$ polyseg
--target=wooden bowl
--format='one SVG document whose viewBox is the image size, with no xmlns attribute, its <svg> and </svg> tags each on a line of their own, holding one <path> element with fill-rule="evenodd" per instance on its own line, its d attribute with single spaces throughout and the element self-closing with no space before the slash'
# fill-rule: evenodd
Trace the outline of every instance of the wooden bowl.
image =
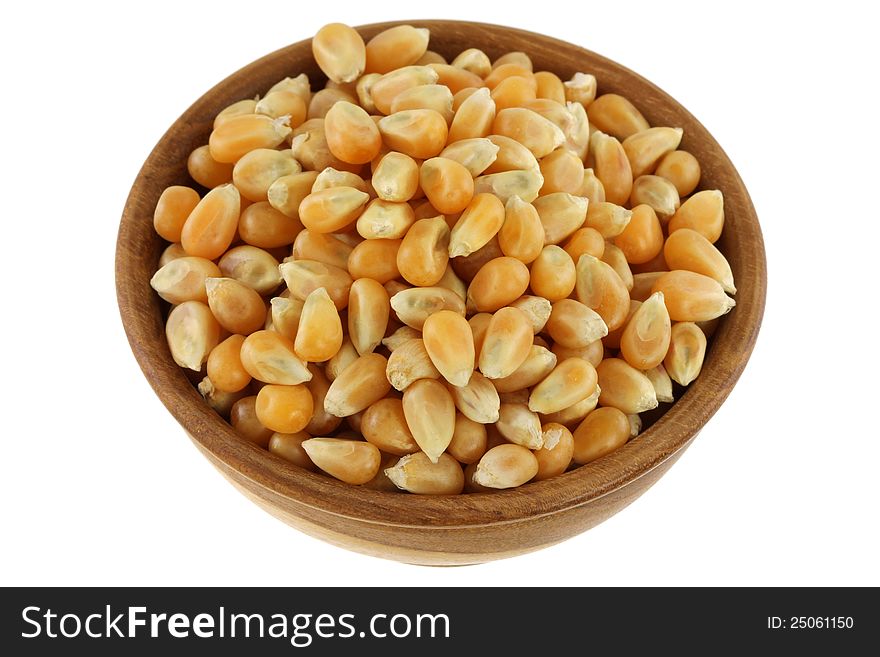
<svg viewBox="0 0 880 657">
<path fill-rule="evenodd" d="M 238 437 L 227 423 L 207 406 L 181 369 L 173 361 L 165 341 L 163 308 L 148 284 L 164 245 L 152 228 L 151 217 L 160 192 L 171 184 L 192 184 L 184 164 L 191 150 L 207 142 L 214 115 L 233 101 L 257 95 L 285 76 L 306 72 L 314 86 L 325 80 L 313 60 L 309 39 L 278 50 L 234 73 L 199 99 L 171 127 L 149 155 L 132 188 L 121 219 L 116 253 L 116 279 L 119 308 L 131 348 L 153 389 L 209 461 L 246 496 L 272 514 L 304 532 L 349 549 L 389 559 L 432 565 L 470 564 L 517 555 L 557 543 L 597 525 L 635 500 L 667 471 L 729 394 L 750 356 L 763 315 L 766 284 L 765 254 L 759 223 L 748 194 L 731 161 L 707 131 L 687 110 L 653 84 L 614 62 L 579 47 L 535 33 L 488 24 L 439 20 L 408 22 L 431 29 L 430 48 L 451 59 L 466 47 L 480 47 L 492 58 L 516 49 L 529 53 L 537 70 L 551 70 L 567 81 L 577 70 L 596 74 L 601 92 L 617 92 L 633 100 L 652 125 L 680 126 L 685 130 L 681 147 L 695 154 L 702 166 L 701 188 L 722 190 L 725 202 L 726 226 L 719 245 L 728 258 L 737 282 L 736 308 L 720 322 L 700 376 L 671 408 L 642 434 L 612 454 L 556 478 L 490 494 L 436 497 L 380 492 L 352 486 L 301 469 Z M 381 23 L 358 28 L 365 40 L 396 23 Z"/>
</svg>

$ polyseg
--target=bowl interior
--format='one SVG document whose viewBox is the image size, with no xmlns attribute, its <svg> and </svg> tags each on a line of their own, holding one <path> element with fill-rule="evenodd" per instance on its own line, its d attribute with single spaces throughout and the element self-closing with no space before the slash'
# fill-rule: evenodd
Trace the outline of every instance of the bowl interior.
<svg viewBox="0 0 880 657">
<path fill-rule="evenodd" d="M 165 243 L 153 232 L 151 218 L 156 201 L 164 188 L 173 184 L 193 184 L 186 171 L 186 159 L 191 150 L 207 142 L 214 115 L 230 103 L 262 93 L 280 79 L 305 72 L 316 89 L 326 81 L 312 59 L 310 40 L 302 41 L 272 53 L 229 76 L 200 98 L 174 123 L 151 152 L 133 186 L 122 217 L 117 244 L 116 277 L 119 307 L 131 347 L 147 379 L 168 409 L 200 446 L 246 477 L 276 493 L 314 507 L 383 524 L 455 527 L 509 522 L 550 513 L 594 500 L 645 474 L 682 448 L 717 410 L 740 375 L 751 353 L 763 314 L 766 280 L 764 249 L 759 224 L 748 193 L 728 157 L 700 123 L 677 102 L 648 81 L 616 63 L 577 46 L 523 30 L 472 22 L 414 20 L 369 25 L 357 28 L 366 39 L 394 24 L 406 23 L 431 29 L 430 48 L 450 59 L 468 47 L 481 47 L 492 59 L 514 49 L 529 53 L 537 70 L 551 70 L 567 81 L 577 71 L 596 74 L 600 93 L 617 92 L 631 99 L 652 125 L 681 126 L 685 133 L 680 148 L 694 153 L 703 168 L 700 189 L 720 189 L 724 194 L 726 226 L 718 246 L 728 258 L 737 282 L 736 308 L 719 323 L 700 377 L 647 430 L 614 453 L 555 478 L 506 491 L 450 497 L 417 496 L 382 492 L 355 487 L 303 470 L 238 437 L 228 424 L 206 405 L 181 368 L 175 364 L 165 343 L 163 307 L 148 284 Z"/>
</svg>

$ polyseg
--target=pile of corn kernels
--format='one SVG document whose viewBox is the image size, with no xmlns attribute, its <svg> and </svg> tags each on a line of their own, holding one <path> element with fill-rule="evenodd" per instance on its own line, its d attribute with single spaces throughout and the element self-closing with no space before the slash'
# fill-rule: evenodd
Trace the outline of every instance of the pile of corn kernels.
<svg viewBox="0 0 880 657">
<path fill-rule="evenodd" d="M 243 438 L 312 471 L 318 469 L 349 484 L 423 494 L 454 494 L 516 487 L 600 459 L 640 433 L 643 413 L 673 399 L 673 382 L 685 387 L 699 375 L 714 321 L 733 307 L 733 272 L 715 244 L 724 225 L 722 193 L 698 188 L 701 172 L 695 156 L 679 148 L 682 129 L 651 126 L 629 99 L 610 93 L 597 96 L 595 76 L 577 71 L 567 82 L 548 70 L 535 72 L 528 54 L 512 51 L 495 60 L 473 47 L 448 62 L 429 48 L 429 30 L 405 25 L 388 29 L 366 42 L 349 26 L 330 23 L 311 41 L 315 60 L 330 81 L 314 92 L 306 75 L 283 79 L 259 98 L 239 100 L 217 114 L 208 144 L 191 152 L 189 174 L 207 193 L 181 185 L 167 188 L 156 205 L 154 227 L 169 242 L 150 285 L 171 305 L 166 336 L 176 364 L 200 374 L 198 390 Z"/>
</svg>

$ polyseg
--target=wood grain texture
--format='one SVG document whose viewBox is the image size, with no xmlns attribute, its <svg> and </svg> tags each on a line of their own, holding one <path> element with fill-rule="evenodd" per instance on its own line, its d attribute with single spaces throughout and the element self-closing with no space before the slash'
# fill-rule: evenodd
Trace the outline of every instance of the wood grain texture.
<svg viewBox="0 0 880 657">
<path fill-rule="evenodd" d="M 206 93 L 173 124 L 148 157 L 131 190 L 120 222 L 116 259 L 117 296 L 123 323 L 133 352 L 153 389 L 209 461 L 242 492 L 270 513 L 305 532 L 343 547 L 385 558 L 436 565 L 476 563 L 531 551 L 566 539 L 598 524 L 635 500 L 669 468 L 727 397 L 751 354 L 762 319 L 766 289 L 766 264 L 760 225 L 748 194 L 730 159 L 699 122 L 667 94 L 633 72 L 590 51 L 545 36 L 511 28 L 467 22 L 414 20 L 401 22 L 431 29 L 430 47 L 451 59 L 464 48 L 479 46 L 492 58 L 511 50 L 529 52 L 537 70 L 551 70 L 566 79 L 579 70 L 597 75 L 600 93 L 617 92 L 633 100 L 651 124 L 684 127 L 682 146 L 699 159 L 703 172 L 700 189 L 719 189 L 724 193 L 726 224 L 719 246 L 727 256 L 738 284 L 737 307 L 723 319 L 713 339 L 701 376 L 674 405 L 645 432 L 614 453 L 565 475 L 512 490 L 452 497 L 426 497 L 366 490 L 303 470 L 243 440 L 205 404 L 184 373 L 171 359 L 164 337 L 163 311 L 148 283 L 164 245 L 152 228 L 152 213 L 162 189 L 173 184 L 191 184 L 184 162 L 192 149 L 207 142 L 213 116 L 231 102 L 262 93 L 281 78 L 306 72 L 315 87 L 325 82 L 312 59 L 309 40 L 280 49 L 238 71 Z M 365 39 L 399 22 L 357 27 Z"/>
</svg>

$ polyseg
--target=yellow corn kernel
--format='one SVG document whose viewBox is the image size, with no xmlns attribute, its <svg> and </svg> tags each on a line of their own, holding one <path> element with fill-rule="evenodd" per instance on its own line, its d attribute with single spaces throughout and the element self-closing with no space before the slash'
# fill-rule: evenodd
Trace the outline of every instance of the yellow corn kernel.
<svg viewBox="0 0 880 657">
<path fill-rule="evenodd" d="M 641 371 L 652 369 L 660 364 L 668 351 L 671 337 L 671 323 L 662 293 L 658 292 L 651 295 L 635 312 L 627 323 L 620 340 L 621 355 L 632 366 Z"/>
<path fill-rule="evenodd" d="M 405 202 L 393 202 L 374 198 L 358 218 L 356 226 L 359 234 L 367 240 L 376 239 L 398 239 L 404 237 L 416 220 L 411 206 Z"/>
<path fill-rule="evenodd" d="M 644 175 L 634 180 L 630 198 L 630 206 L 636 206 L 644 204 L 653 208 L 660 220 L 666 223 L 673 216 L 680 205 L 680 200 L 675 186 L 669 181 L 662 177 L 651 175 Z"/>
<path fill-rule="evenodd" d="M 594 393 L 598 382 L 596 371 L 592 364 L 580 358 L 569 358 L 560 363 L 550 374 L 531 390 L 528 405 L 530 410 L 545 414 L 557 412 L 576 404 Z"/>
<path fill-rule="evenodd" d="M 622 145 L 630 162 L 632 173 L 634 178 L 653 173 L 660 159 L 677 148 L 680 143 L 683 133 L 682 128 L 655 127 L 647 129 L 633 134 L 624 140 Z"/>
<path fill-rule="evenodd" d="M 317 288 L 325 288 L 339 311 L 347 306 L 352 279 L 346 270 L 313 260 L 293 260 L 280 264 L 279 269 L 292 296 L 303 301 Z"/>
<path fill-rule="evenodd" d="M 495 312 L 487 327 L 480 352 L 479 361 L 479 369 L 484 376 L 491 379 L 500 379 L 513 373 L 528 357 L 532 346 L 533 334 L 530 320 L 523 312 L 515 308 L 506 307 Z"/>
<path fill-rule="evenodd" d="M 710 277 L 720 283 L 725 292 L 734 295 L 736 291 L 732 272 L 729 264 L 724 256 L 713 244 L 697 231 L 687 228 L 681 228 L 669 234 L 663 249 L 664 258 L 670 268 L 695 272 Z"/>
<path fill-rule="evenodd" d="M 452 120 L 454 115 L 453 110 L 453 95 L 447 86 L 435 84 L 426 84 L 412 87 L 401 92 L 393 99 L 390 109 L 391 114 L 404 110 L 419 109 L 430 109 L 440 113 L 449 124 Z"/>
<path fill-rule="evenodd" d="M 491 97 L 495 103 L 497 111 L 513 107 L 523 107 L 527 102 L 536 100 L 537 85 L 536 81 L 530 73 L 528 76 L 510 76 L 500 81 L 491 91 Z"/>
<path fill-rule="evenodd" d="M 575 265 L 571 258 L 560 246 L 548 245 L 531 265 L 530 278 L 530 287 L 534 293 L 552 302 L 567 298 L 575 288 L 576 274 Z"/>
<path fill-rule="evenodd" d="M 543 444 L 543 434 L 541 430 L 540 418 L 523 403 L 500 403 L 499 419 L 494 425 L 504 438 L 513 443 L 531 449 L 539 449 Z"/>
<path fill-rule="evenodd" d="M 473 473 L 473 482 L 478 485 L 494 489 L 501 489 L 517 487 L 531 480 L 538 472 L 539 467 L 537 459 L 530 450 L 520 445 L 510 444 L 503 444 L 492 448 L 481 458 Z"/>
<path fill-rule="evenodd" d="M 634 205 L 631 211 L 630 218 L 626 226 L 620 234 L 613 238 L 614 244 L 621 249 L 627 262 L 631 264 L 642 264 L 648 262 L 657 256 L 663 249 L 663 242 L 664 238 L 661 224 L 655 211 L 650 205 Z"/>
<path fill-rule="evenodd" d="M 532 325 L 532 330 L 536 335 L 543 330 L 550 316 L 552 308 L 551 303 L 547 298 L 530 295 L 524 295 L 510 304 L 510 306 L 518 309 L 525 313 Z"/>
<path fill-rule="evenodd" d="M 566 103 L 566 108 L 570 118 L 563 130 L 566 140 L 563 148 L 575 154 L 582 163 L 586 160 L 589 154 L 589 144 L 591 133 L 588 117 L 584 108 L 578 103 L 570 103 Z"/>
<path fill-rule="evenodd" d="M 540 191 L 541 196 L 555 192 L 566 192 L 577 196 L 583 183 L 584 173 L 583 163 L 577 155 L 568 149 L 560 148 L 541 159 L 540 169 L 544 179 L 544 183 Z"/>
<path fill-rule="evenodd" d="M 203 145 L 193 150 L 187 160 L 187 169 L 190 176 L 196 183 L 206 188 L 211 189 L 232 181 L 233 167 L 232 163 L 219 162 L 212 157 L 208 145 Z"/>
<path fill-rule="evenodd" d="M 354 279 L 365 278 L 374 279 L 380 286 L 399 277 L 401 272 L 397 269 L 396 258 L 402 240 L 386 239 L 369 239 L 362 242 L 352 249 L 348 259 L 347 268 Z"/>
<path fill-rule="evenodd" d="M 311 380 L 312 376 L 306 366 L 296 354 L 293 341 L 277 332 L 262 330 L 248 335 L 241 347 L 240 356 L 243 367 L 253 378 L 268 384 L 295 385 Z"/>
<path fill-rule="evenodd" d="M 452 310 L 464 316 L 465 312 L 465 302 L 454 292 L 446 288 L 436 287 L 422 287 L 403 290 L 391 296 L 390 303 L 398 318 L 403 323 L 416 329 L 421 330 L 428 316 L 441 310 Z"/>
<path fill-rule="evenodd" d="M 537 199 L 539 191 L 543 183 L 543 177 L 538 168 L 526 170 L 515 170 L 480 176 L 475 179 L 475 193 L 481 193 L 490 192 L 496 195 L 502 202 L 507 203 L 511 197 L 517 196 L 526 202 L 531 202 Z"/>
<path fill-rule="evenodd" d="M 319 437 L 306 440 L 301 444 L 308 456 L 320 469 L 334 477 L 349 484 L 358 485 L 365 484 L 374 478 L 379 471 L 381 460 L 381 452 L 373 445 L 365 441 Z"/>
<path fill-rule="evenodd" d="M 306 431 L 294 433 L 273 433 L 270 438 L 268 445 L 268 451 L 306 470 L 313 471 L 317 469 L 302 447 L 302 443 L 306 440 L 310 439 L 311 435 Z"/>
<path fill-rule="evenodd" d="M 611 266 L 613 270 L 617 273 L 627 290 L 631 290 L 633 283 L 633 275 L 625 255 L 621 249 L 617 247 L 614 243 L 609 241 L 606 245 L 600 260 Z"/>
<path fill-rule="evenodd" d="M 673 270 L 656 279 L 651 291 L 663 293 L 670 317 L 673 321 L 690 322 L 708 321 L 727 313 L 736 305 L 735 301 L 726 295 L 721 285 L 714 279 L 701 274 L 684 270 Z"/>
<path fill-rule="evenodd" d="M 229 413 L 230 423 L 237 434 L 261 447 L 266 448 L 273 432 L 264 426 L 257 417 L 255 410 L 257 395 L 243 397 L 234 403 Z"/>
<path fill-rule="evenodd" d="M 601 389 L 597 386 L 593 394 L 581 401 L 560 411 L 553 413 L 541 415 L 542 422 L 551 423 L 557 423 L 570 428 L 575 427 L 582 422 L 587 415 L 596 409 Z"/>
<path fill-rule="evenodd" d="M 421 339 L 421 332 L 409 326 L 403 325 L 398 328 L 393 332 L 382 340 L 381 344 L 387 348 L 392 353 L 410 339 Z"/>
<path fill-rule="evenodd" d="M 453 292 L 463 300 L 466 300 L 467 291 L 467 287 L 463 281 L 456 275 L 451 265 L 447 265 L 443 275 L 436 285 L 438 287 L 442 287 L 448 289 Z"/>
<path fill-rule="evenodd" d="M 657 165 L 654 173 L 665 178 L 674 184 L 681 199 L 688 196 L 695 190 L 699 183 L 701 175 L 701 169 L 698 161 L 692 154 L 686 151 L 678 150 L 669 153 L 662 158 Z"/>
<path fill-rule="evenodd" d="M 588 254 L 583 254 L 576 265 L 577 279 L 575 288 L 577 297 L 581 303 L 594 310 L 600 315 L 609 331 L 613 331 L 624 323 L 629 309 L 629 293 L 624 283 L 612 267 L 606 263 Z"/>
<path fill-rule="evenodd" d="M 583 179 L 580 189 L 575 195 L 587 198 L 591 205 L 601 203 L 606 201 L 605 192 L 603 184 L 596 176 L 592 168 L 585 168 Z"/>
<path fill-rule="evenodd" d="M 606 358 L 596 368 L 598 375 L 598 383 L 601 389 L 599 404 L 616 408 L 627 414 L 635 414 L 658 407 L 658 402 L 654 388 L 644 373 L 634 368 L 625 361 L 618 358 Z"/>
<path fill-rule="evenodd" d="M 519 51 L 511 51 L 497 58 L 492 64 L 492 70 L 508 64 L 514 64 L 523 69 L 530 72 L 533 71 L 533 65 L 531 59 L 526 53 Z"/>
<path fill-rule="evenodd" d="M 595 228 L 589 227 L 583 227 L 575 231 L 564 244 L 563 248 L 569 255 L 573 262 L 577 262 L 581 255 L 586 253 L 591 255 L 600 259 L 604 253 L 605 245 L 605 238 Z"/>
<path fill-rule="evenodd" d="M 475 275 L 468 288 L 467 298 L 477 311 L 493 312 L 513 302 L 523 294 L 529 285 L 529 270 L 522 262 L 514 258 L 504 256 L 488 261 Z"/>
<path fill-rule="evenodd" d="M 350 102 L 338 101 L 325 113 L 324 128 L 328 146 L 332 154 L 345 162 L 353 164 L 363 164 L 371 161 L 378 155 L 382 144 L 382 139 L 377 126 L 364 109 Z"/>
<path fill-rule="evenodd" d="M 308 111 L 307 105 L 301 95 L 293 91 L 285 90 L 280 90 L 269 93 L 255 104 L 253 112 L 257 114 L 262 114 L 275 119 L 282 117 L 288 117 L 288 124 L 293 129 L 302 124 L 306 119 Z"/>
<path fill-rule="evenodd" d="M 688 385 L 699 376 L 705 356 L 707 345 L 706 337 L 700 327 L 691 322 L 680 322 L 673 325 L 671 333 L 671 340 L 668 352 L 663 362 L 669 377 L 681 385 Z"/>
<path fill-rule="evenodd" d="M 370 114 L 377 114 L 378 110 L 372 100 L 372 88 L 376 81 L 380 80 L 382 75 L 378 73 L 370 73 L 361 76 L 356 83 L 355 91 L 360 105 Z"/>
<path fill-rule="evenodd" d="M 188 217 L 198 204 L 200 200 L 199 194 L 192 188 L 184 186 L 170 186 L 163 191 L 157 202 L 153 217 L 153 225 L 156 232 L 164 239 L 172 243 L 180 241 L 183 227 Z"/>
<path fill-rule="evenodd" d="M 587 211 L 586 226 L 595 229 L 606 239 L 612 239 L 618 236 L 625 230 L 632 218 L 632 211 L 610 202 L 602 202 L 594 204 L 590 204 Z"/>
<path fill-rule="evenodd" d="M 401 400 L 393 397 L 388 397 L 379 400 L 372 404 L 364 411 L 360 427 L 363 437 L 384 452 L 398 456 L 402 456 L 420 451 L 419 447 L 415 440 L 406 423 Z"/>
<path fill-rule="evenodd" d="M 608 327 L 603 317 L 597 312 L 584 303 L 571 299 L 561 299 L 553 304 L 551 313 L 544 330 L 556 343 L 571 349 L 583 348 L 608 334 Z"/>
<path fill-rule="evenodd" d="M 425 347 L 433 363 L 448 382 L 455 386 L 466 386 L 474 370 L 475 355 L 472 331 L 466 319 L 456 312 L 445 310 L 433 314 L 426 319 L 423 329 L 423 338 Z"/>
<path fill-rule="evenodd" d="M 234 238 L 240 215 L 240 196 L 238 191 L 231 183 L 214 188 L 208 192 L 190 213 L 181 231 L 181 244 L 188 255 L 214 260 L 225 252 Z"/>
<path fill-rule="evenodd" d="M 536 92 L 537 98 L 548 99 L 563 105 L 566 103 L 565 88 L 561 79 L 554 73 L 547 71 L 540 71 L 533 74 L 537 87 Z"/>
<path fill-rule="evenodd" d="M 567 238 L 584 225 L 588 210 L 588 203 L 586 199 L 563 192 L 558 192 L 542 196 L 532 201 L 544 229 L 544 244 L 558 244 Z"/>
<path fill-rule="evenodd" d="M 257 101 L 253 99 L 244 99 L 233 103 L 222 110 L 215 116 L 212 127 L 215 128 L 231 118 L 242 115 L 255 113 Z"/>
<path fill-rule="evenodd" d="M 362 411 L 380 399 L 386 396 L 391 387 L 385 376 L 387 361 L 381 354 L 369 353 L 359 357 L 335 377 L 325 398 L 324 407 L 327 412 L 338 417 L 346 417 Z"/>
<path fill-rule="evenodd" d="M 505 208 L 501 201 L 492 194 L 482 193 L 474 196 L 451 231 L 449 246 L 449 257 L 467 256 L 481 248 L 494 236 L 498 233 L 505 221 Z"/>
<path fill-rule="evenodd" d="M 434 286 L 442 277 L 448 263 L 449 228 L 441 216 L 428 219 L 422 219 L 415 222 L 403 238 L 397 254 L 397 266 L 403 278 L 411 284 L 419 286 Z"/>
<path fill-rule="evenodd" d="M 322 171 L 328 167 L 358 173 L 363 165 L 348 163 L 336 157 L 330 150 L 324 128 L 324 118 L 309 120 L 297 129 L 290 143 L 292 154 L 302 165 L 305 170 Z"/>
<path fill-rule="evenodd" d="M 441 454 L 437 460 L 433 462 L 425 453 L 415 453 L 401 458 L 396 465 L 385 470 L 385 474 L 399 488 L 415 494 L 432 495 L 456 495 L 462 492 L 464 485 L 464 475 L 461 465 L 451 456 L 447 454 Z"/>
<path fill-rule="evenodd" d="M 564 83 L 565 99 L 569 102 L 575 102 L 580 104 L 586 109 L 596 99 L 597 81 L 594 75 L 580 72 L 576 72 L 570 80 Z"/>
<path fill-rule="evenodd" d="M 552 122 L 532 110 L 516 107 L 511 107 L 498 112 L 492 125 L 492 133 L 508 137 L 519 142 L 524 146 L 537 158 L 541 158 L 550 153 L 565 142 L 565 137 L 561 129 Z"/>
<path fill-rule="evenodd" d="M 500 400 L 498 392 L 493 383 L 479 372 L 474 371 L 466 384 L 462 386 L 448 386 L 456 408 L 467 418 L 473 422 L 482 424 L 495 423 L 499 417 Z"/>
<path fill-rule="evenodd" d="M 386 145 L 392 150 L 401 152 L 414 158 L 425 159 L 438 155 L 446 145 L 448 130 L 446 122 L 442 115 L 431 109 L 417 109 L 397 112 L 379 120 L 378 127 Z"/>
<path fill-rule="evenodd" d="M 486 138 L 498 147 L 495 161 L 483 173 L 490 174 L 521 170 L 532 170 L 539 169 L 539 163 L 530 150 L 514 139 L 506 136 L 492 134 Z"/>
<path fill-rule="evenodd" d="M 221 327 L 207 305 L 199 301 L 186 301 L 172 308 L 166 323 L 166 337 L 172 357 L 178 365 L 198 372 L 214 348 L 219 344 Z"/>
<path fill-rule="evenodd" d="M 352 27 L 339 23 L 330 23 L 321 28 L 312 39 L 312 50 L 315 60 L 322 71 L 331 80 L 338 83 L 346 83 L 354 81 L 364 72 L 366 64 L 366 47 L 361 37 Z"/>
<path fill-rule="evenodd" d="M 232 333 L 247 335 L 262 328 L 266 319 L 266 307 L 264 301 L 257 292 L 248 286 L 232 278 L 206 278 L 205 285 L 209 307 L 221 326 Z"/>
<path fill-rule="evenodd" d="M 610 407 L 596 409 L 589 413 L 573 433 L 573 459 L 575 463 L 584 464 L 592 462 L 614 451 L 625 444 L 630 437 L 630 424 L 626 414 L 616 408 Z"/>
<path fill-rule="evenodd" d="M 201 257 L 183 256 L 172 260 L 160 268 L 150 280 L 150 285 L 159 295 L 163 299 L 173 304 L 178 304 L 188 301 L 199 301 L 206 304 L 208 299 L 205 284 L 207 278 L 221 276 L 221 269 L 211 261 Z"/>
<path fill-rule="evenodd" d="M 496 378 L 492 382 L 497 392 L 502 394 L 516 392 L 532 387 L 547 377 L 553 370 L 557 363 L 557 357 L 545 347 L 533 344 L 529 349 L 526 357 L 520 365 L 510 374 L 501 378 Z"/>
<path fill-rule="evenodd" d="M 488 57 L 482 50 L 475 48 L 470 48 L 463 51 L 456 56 L 451 63 L 452 66 L 463 69 L 483 78 L 489 74 L 492 70 L 491 61 Z"/>
<path fill-rule="evenodd" d="M 323 362 L 328 360 L 338 352 L 343 342 L 343 334 L 341 321 L 337 309 L 325 288 L 316 288 L 305 299 L 294 344 L 297 355 L 303 360 L 309 362 Z"/>
<path fill-rule="evenodd" d="M 379 345 L 385 333 L 390 313 L 389 296 L 383 285 L 373 279 L 365 278 L 354 280 L 350 290 L 348 310 L 348 324 L 349 334 L 353 344 L 360 355 L 371 352 Z"/>
<path fill-rule="evenodd" d="M 684 202 L 669 221 L 668 230 L 670 234 L 675 231 L 684 228 L 690 228 L 700 233 L 711 243 L 716 242 L 722 233 L 724 222 L 723 195 L 719 190 L 705 190 L 696 193 Z"/>
<path fill-rule="evenodd" d="M 264 201 L 259 201 L 251 204 L 242 211 L 238 221 L 238 234 L 242 241 L 253 246 L 269 249 L 290 245 L 304 228 L 297 218 L 288 216 Z"/>
<path fill-rule="evenodd" d="M 396 97 L 408 89 L 424 85 L 438 83 L 438 73 L 429 66 L 407 66 L 388 72 L 373 84 L 370 91 L 371 99 L 379 112 L 386 115 L 391 114 L 391 106 Z"/>
<path fill-rule="evenodd" d="M 634 301 L 644 302 L 652 293 L 652 288 L 657 279 L 666 273 L 666 271 L 661 271 L 657 272 L 649 272 L 634 274 L 633 279 L 633 287 L 630 292 L 631 299 Z"/>
<path fill-rule="evenodd" d="M 329 381 L 334 381 L 345 369 L 359 358 L 359 354 L 348 337 L 345 337 L 339 350 L 326 364 L 325 369 L 325 373 Z"/>
<path fill-rule="evenodd" d="M 292 260 L 311 260 L 342 269 L 346 269 L 354 249 L 339 239 L 337 234 L 316 233 L 303 228 L 297 235 L 293 243 Z"/>
<path fill-rule="evenodd" d="M 309 422 L 312 417 L 314 406 L 310 391 L 303 385 L 280 385 L 270 384 L 262 387 L 257 395 L 254 409 L 258 420 L 261 424 L 272 432 L 287 433 L 296 433 L 303 430 Z"/>
<path fill-rule="evenodd" d="M 274 148 L 282 143 L 292 131 L 289 125 L 290 116 L 274 118 L 261 114 L 250 114 L 232 117 L 213 130 L 209 138 L 209 148 L 211 157 L 216 161 L 222 163 L 234 163 L 247 153 L 258 148 Z"/>
<path fill-rule="evenodd" d="M 625 139 L 636 133 L 646 130 L 650 127 L 648 123 L 639 111 L 633 106 L 631 102 L 622 96 L 615 94 L 605 94 L 596 98 L 587 108 L 590 123 L 599 130 L 621 140 Z"/>
<path fill-rule="evenodd" d="M 456 417 L 455 428 L 452 439 L 447 449 L 449 455 L 462 464 L 476 463 L 483 455 L 487 448 L 487 431 L 485 426 L 459 413 Z"/>
<path fill-rule="evenodd" d="M 404 202 L 410 200 L 414 195 L 419 184 L 419 166 L 412 158 L 405 154 L 392 151 L 381 158 L 373 174 L 371 182 L 378 196 L 382 201 L 393 202 Z"/>
<path fill-rule="evenodd" d="M 341 230 L 358 218 L 369 198 L 368 194 L 352 187 L 334 187 L 317 192 L 313 192 L 302 200 L 299 209 L 299 218 L 303 225 L 311 231 L 319 233 L 328 233 Z"/>
<path fill-rule="evenodd" d="M 475 139 L 488 136 L 492 129 L 492 123 L 495 119 L 495 101 L 491 96 L 488 89 L 478 89 L 469 96 L 456 111 L 452 121 L 449 125 L 449 136 L 447 140 L 450 144 L 467 139 Z"/>
<path fill-rule="evenodd" d="M 426 196 L 433 206 L 442 214 L 453 214 L 461 212 L 467 207 L 473 197 L 474 191 L 474 182 L 470 173 L 464 166 L 453 160 L 440 157 L 435 157 L 425 161 L 420 168 L 420 185 Z"/>
<path fill-rule="evenodd" d="M 368 41 L 366 45 L 366 71 L 370 73 L 385 73 L 406 66 L 415 64 L 426 52 L 429 40 L 429 30 L 425 28 L 418 28 L 408 25 L 400 25 L 382 31 Z"/>
<path fill-rule="evenodd" d="M 595 131 L 590 138 L 590 151 L 593 161 L 593 168 L 596 176 L 602 182 L 607 201 L 620 205 L 626 204 L 632 191 L 633 179 L 631 167 L 621 144 L 616 138 L 600 131 Z"/>
<path fill-rule="evenodd" d="M 538 471 L 534 478 L 535 482 L 553 477 L 565 472 L 572 460 L 574 445 L 572 433 L 563 425 L 556 423 L 547 423 L 542 426 L 542 432 L 544 439 L 544 446 L 540 449 L 535 451 L 534 454 L 538 462 Z"/>
<path fill-rule="evenodd" d="M 401 391 L 405 390 L 415 381 L 422 379 L 438 379 L 442 376 L 432 361 L 425 347 L 424 341 L 420 338 L 414 338 L 404 342 L 391 353 L 386 368 L 385 376 L 394 388 Z"/>
<path fill-rule="evenodd" d="M 277 210 L 287 216 L 298 220 L 299 214 L 299 206 L 303 199 L 311 193 L 311 189 L 318 175 L 317 171 L 303 171 L 303 172 L 284 175 L 274 181 L 267 190 L 267 198 L 270 205 Z"/>
<path fill-rule="evenodd" d="M 440 157 L 453 160 L 464 166 L 468 170 L 472 177 L 480 176 L 496 159 L 499 147 L 487 138 L 471 138 L 460 140 L 450 144 L 440 153 Z"/>
<path fill-rule="evenodd" d="M 332 415 L 324 409 L 324 400 L 331 384 L 324 372 L 323 367 L 310 363 L 308 368 L 313 378 L 305 384 L 312 396 L 314 409 L 312 416 L 305 430 L 310 435 L 326 435 L 336 430 L 342 422 L 341 418 Z"/>
<path fill-rule="evenodd" d="M 661 364 L 644 372 L 651 382 L 655 390 L 658 402 L 670 403 L 674 401 L 672 382 L 671 378 L 663 365 Z"/>
<path fill-rule="evenodd" d="M 295 340 L 304 303 L 303 301 L 295 298 L 276 297 L 271 299 L 270 304 L 270 310 L 272 330 L 282 335 L 291 341 Z"/>
<path fill-rule="evenodd" d="M 455 406 L 451 395 L 444 385 L 433 379 L 421 379 L 411 384 L 404 392 L 402 403 L 407 424 L 416 442 L 432 463 L 437 463 L 441 455 L 451 442 L 455 427 Z"/>
<path fill-rule="evenodd" d="M 630 300 L 628 313 L 626 318 L 622 324 L 617 328 L 609 333 L 602 341 L 605 348 L 609 350 L 619 350 L 621 338 L 626 327 L 632 317 L 642 304 L 642 302 Z"/>
<path fill-rule="evenodd" d="M 311 94 L 310 82 L 307 75 L 303 73 L 293 78 L 287 77 L 278 82 L 267 91 L 267 95 L 276 91 L 289 91 L 296 94 L 307 104 Z"/>
</svg>

